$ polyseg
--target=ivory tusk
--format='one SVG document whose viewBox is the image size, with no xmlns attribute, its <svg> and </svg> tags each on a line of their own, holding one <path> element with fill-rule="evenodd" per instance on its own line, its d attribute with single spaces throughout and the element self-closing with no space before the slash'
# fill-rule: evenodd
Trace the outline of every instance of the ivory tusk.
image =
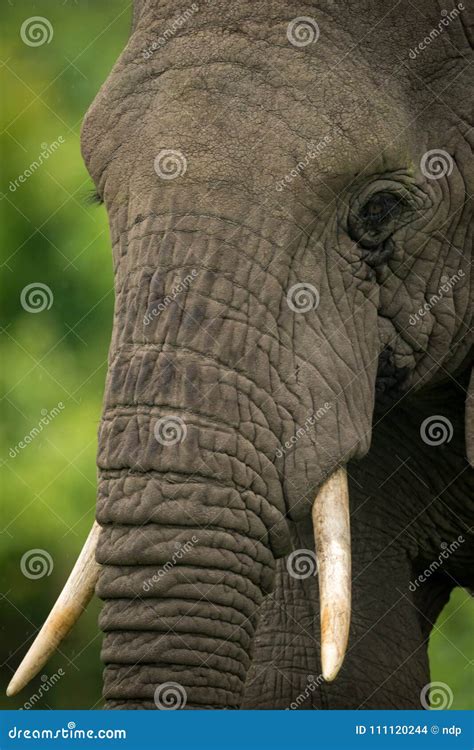
<svg viewBox="0 0 474 750">
<path fill-rule="evenodd" d="M 73 569 L 61 593 L 49 615 L 37 636 L 14 675 L 7 688 L 7 696 L 13 696 L 25 687 L 38 673 L 71 629 L 80 616 L 92 597 L 98 577 L 100 567 L 95 559 L 95 555 L 100 527 L 95 521 Z"/>
<path fill-rule="evenodd" d="M 326 681 L 334 680 L 342 666 L 347 646 L 351 613 L 351 554 L 348 482 L 346 468 L 340 468 L 331 475 L 322 486 L 315 499 L 312 511 L 313 528 L 318 562 L 318 573 L 320 597 L 321 639 L 321 652 L 322 674 Z"/>
</svg>

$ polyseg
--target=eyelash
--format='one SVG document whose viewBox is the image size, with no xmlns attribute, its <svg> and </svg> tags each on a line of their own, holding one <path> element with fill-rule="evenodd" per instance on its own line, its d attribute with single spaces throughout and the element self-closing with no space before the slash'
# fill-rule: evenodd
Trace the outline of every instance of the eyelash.
<svg viewBox="0 0 474 750">
<path fill-rule="evenodd" d="M 98 190 L 93 189 L 86 194 L 85 201 L 88 205 L 102 205 L 104 201 L 103 200 L 103 199 L 97 191 Z"/>
</svg>

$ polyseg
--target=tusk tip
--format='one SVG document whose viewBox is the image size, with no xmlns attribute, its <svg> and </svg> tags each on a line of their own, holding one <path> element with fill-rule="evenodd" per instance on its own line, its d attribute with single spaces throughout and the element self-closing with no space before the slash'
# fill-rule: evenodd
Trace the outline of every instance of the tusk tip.
<svg viewBox="0 0 474 750">
<path fill-rule="evenodd" d="M 318 569 L 320 604 L 321 644 L 321 655 L 322 675 L 327 682 L 333 681 L 337 676 L 343 663 L 348 641 L 351 611 L 351 562 L 349 496 L 347 476 L 346 470 L 341 468 L 328 478 L 320 489 L 313 505 L 312 516 L 316 550 L 318 557 Z"/>
<path fill-rule="evenodd" d="M 22 686 L 18 684 L 16 679 L 13 677 L 8 686 L 6 690 L 6 693 L 7 697 L 11 697 L 17 694 L 22 688 Z"/>
<path fill-rule="evenodd" d="M 14 675 L 7 688 L 6 694 L 10 697 L 21 691 L 39 672 L 58 646 L 67 635 L 87 605 L 94 593 L 99 574 L 99 566 L 95 558 L 95 552 L 100 531 L 100 527 L 95 521 L 65 586 L 42 627 Z"/>
<path fill-rule="evenodd" d="M 337 676 L 341 668 L 345 656 L 341 657 L 339 649 L 335 645 L 325 644 L 323 647 L 321 656 L 322 662 L 322 673 L 323 677 L 326 682 L 332 682 Z"/>
</svg>

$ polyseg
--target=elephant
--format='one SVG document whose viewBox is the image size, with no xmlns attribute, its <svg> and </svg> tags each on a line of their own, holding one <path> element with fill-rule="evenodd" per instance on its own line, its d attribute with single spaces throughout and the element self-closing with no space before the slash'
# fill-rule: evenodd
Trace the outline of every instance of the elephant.
<svg viewBox="0 0 474 750">
<path fill-rule="evenodd" d="M 135 0 L 131 33 L 124 50 L 85 116 L 81 140 L 84 160 L 109 219 L 115 281 L 114 321 L 98 446 L 98 493 L 96 523 L 66 587 L 9 688 L 10 695 L 22 687 L 66 634 L 94 591 L 103 601 L 99 625 L 103 632 L 104 698 L 106 709 L 416 709 L 429 706 L 428 640 L 435 621 L 455 587 L 473 587 L 472 501 L 474 452 L 472 268 L 472 108 L 473 9 L 462 3 L 308 0 L 221 1 Z"/>
</svg>

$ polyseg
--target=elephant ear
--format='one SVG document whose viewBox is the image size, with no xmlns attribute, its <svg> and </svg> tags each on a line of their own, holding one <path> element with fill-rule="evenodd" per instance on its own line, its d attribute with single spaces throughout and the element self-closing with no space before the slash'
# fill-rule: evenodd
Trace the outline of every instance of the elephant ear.
<svg viewBox="0 0 474 750">
<path fill-rule="evenodd" d="M 474 367 L 472 367 L 471 374 L 466 399 L 465 422 L 466 448 L 466 454 L 469 462 L 474 468 Z"/>
</svg>

